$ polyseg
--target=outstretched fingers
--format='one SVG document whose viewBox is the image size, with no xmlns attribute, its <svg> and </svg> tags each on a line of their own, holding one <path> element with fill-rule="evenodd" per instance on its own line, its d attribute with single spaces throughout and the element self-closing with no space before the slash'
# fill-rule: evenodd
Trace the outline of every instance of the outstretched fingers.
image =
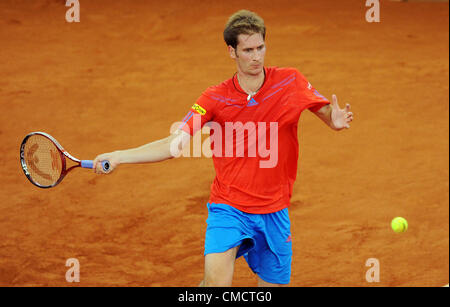
<svg viewBox="0 0 450 307">
<path fill-rule="evenodd" d="M 332 96 L 332 106 L 335 108 L 339 109 L 339 107 L 337 97 L 334 93 Z"/>
<path fill-rule="evenodd" d="M 347 103 L 345 107 L 345 111 L 346 113 L 350 112 L 351 107 L 350 104 Z"/>
<path fill-rule="evenodd" d="M 346 128 L 350 128 L 350 124 L 353 120 L 353 114 L 352 112 L 348 112 L 346 115 Z"/>
</svg>

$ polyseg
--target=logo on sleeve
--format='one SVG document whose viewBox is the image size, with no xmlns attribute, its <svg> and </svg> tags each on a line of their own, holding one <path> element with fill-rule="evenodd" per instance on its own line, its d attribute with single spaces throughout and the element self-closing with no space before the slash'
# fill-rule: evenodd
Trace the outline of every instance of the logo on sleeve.
<svg viewBox="0 0 450 307">
<path fill-rule="evenodd" d="M 205 115 L 206 114 L 206 110 L 199 105 L 195 103 L 192 107 L 193 110 L 202 115 Z"/>
</svg>

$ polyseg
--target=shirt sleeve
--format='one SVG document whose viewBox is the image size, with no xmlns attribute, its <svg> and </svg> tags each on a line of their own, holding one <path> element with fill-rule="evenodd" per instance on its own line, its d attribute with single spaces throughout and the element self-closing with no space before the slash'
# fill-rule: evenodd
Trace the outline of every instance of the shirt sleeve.
<svg viewBox="0 0 450 307">
<path fill-rule="evenodd" d="M 320 110 L 324 105 L 330 104 L 329 100 L 319 93 L 308 81 L 301 73 L 297 71 L 297 89 L 300 96 L 300 103 L 303 109 L 308 109 L 313 112 Z"/>
<path fill-rule="evenodd" d="M 205 125 L 209 121 L 213 120 L 214 114 L 215 101 L 209 97 L 209 96 L 205 91 L 198 99 L 195 104 L 191 107 L 189 111 L 182 121 L 182 122 L 178 129 L 183 130 L 188 133 L 192 136 Z"/>
</svg>

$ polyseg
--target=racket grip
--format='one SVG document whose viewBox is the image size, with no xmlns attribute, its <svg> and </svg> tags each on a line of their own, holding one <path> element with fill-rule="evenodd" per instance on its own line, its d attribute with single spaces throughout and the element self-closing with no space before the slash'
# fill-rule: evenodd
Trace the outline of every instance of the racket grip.
<svg viewBox="0 0 450 307">
<path fill-rule="evenodd" d="M 93 162 L 93 160 L 81 160 L 81 167 L 84 168 L 88 168 L 92 169 L 94 167 Z M 110 164 L 109 161 L 105 160 L 103 161 L 102 162 L 102 167 L 104 172 L 108 172 L 110 168 Z"/>
<path fill-rule="evenodd" d="M 93 167 L 93 160 L 81 160 L 81 167 L 84 168 L 88 168 L 92 169 Z"/>
<path fill-rule="evenodd" d="M 104 172 L 109 172 L 110 168 L 110 164 L 109 161 L 105 160 L 103 161 L 102 162 L 102 167 Z"/>
</svg>

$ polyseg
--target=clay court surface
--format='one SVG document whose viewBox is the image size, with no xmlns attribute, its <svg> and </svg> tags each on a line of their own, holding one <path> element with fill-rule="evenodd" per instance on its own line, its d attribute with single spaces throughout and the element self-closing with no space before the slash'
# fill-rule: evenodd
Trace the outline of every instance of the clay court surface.
<svg viewBox="0 0 450 307">
<path fill-rule="evenodd" d="M 268 29 L 266 66 L 297 67 L 325 97 L 337 94 L 341 104 L 351 103 L 355 118 L 350 130 L 337 133 L 328 128 L 310 112 L 304 111 L 299 124 L 300 163 L 290 209 L 294 251 L 291 286 L 441 286 L 449 282 L 449 34 L 448 3 L 382 2 L 380 23 L 367 23 L 365 1 L 213 1 L 131 1 L 81 0 L 80 23 L 66 23 L 64 1 L 22 1 L 2 0 L 0 4 L 0 137 L 1 141 L 0 178 L 0 286 L 197 286 L 203 276 L 203 248 L 207 214 L 206 204 L 214 174 L 212 160 L 208 158 L 178 158 L 158 164 L 125 165 L 109 176 L 98 176 L 87 170 L 75 169 L 54 189 L 38 189 L 26 180 L 19 163 L 19 144 L 30 131 L 48 131 L 75 157 L 90 159 L 101 153 L 138 146 L 167 136 L 172 122 L 181 121 L 203 90 L 233 76 L 235 64 L 228 56 L 221 36 L 227 17 L 238 9 L 245 8 L 258 12 L 265 20 Z M 241 257 L 236 266 L 233 286 L 255 286 L 257 280 Z M 65 279 L 67 258 L 78 258 L 81 267 L 79 284 L 68 284 Z M 366 260 L 377 257 L 380 264 L 380 283 L 366 283 Z M 390 228 L 390 220 L 397 216 L 406 217 L 410 227 L 407 233 L 395 234 Z"/>
</svg>

